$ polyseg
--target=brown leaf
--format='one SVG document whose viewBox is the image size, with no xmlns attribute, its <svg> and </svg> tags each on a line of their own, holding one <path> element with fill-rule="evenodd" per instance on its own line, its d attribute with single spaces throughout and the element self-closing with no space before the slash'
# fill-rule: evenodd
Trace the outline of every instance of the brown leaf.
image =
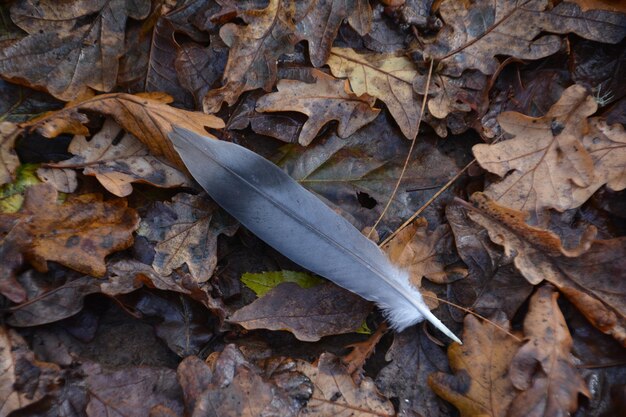
<svg viewBox="0 0 626 417">
<path fill-rule="evenodd" d="M 345 368 L 335 356 L 329 353 L 324 353 L 319 358 L 316 363 L 312 364 L 302 361 L 297 361 L 297 370 L 307 376 L 312 382 L 314 387 L 313 394 L 302 413 L 316 417 L 335 416 L 339 417 L 394 416 L 395 412 L 392 403 L 381 395 L 370 378 L 366 377 L 357 385 Z"/>
<path fill-rule="evenodd" d="M 88 141 L 85 136 L 79 135 L 75 136 L 67 149 L 76 156 L 69 159 L 48 166 L 56 168 L 83 168 L 83 173 L 87 175 L 93 175 L 108 191 L 117 196 L 122 197 L 129 195 L 132 191 L 132 182 L 146 183 L 159 187 L 168 188 L 191 185 L 186 176 L 181 172 L 149 154 L 148 148 L 131 134 L 124 133 L 119 125 L 112 119 L 107 119 L 101 130 Z"/>
<path fill-rule="evenodd" d="M 508 55 L 523 59 L 539 59 L 556 53 L 561 47 L 561 38 L 554 35 L 539 36 L 543 31 L 562 34 L 571 32 L 588 39 L 608 43 L 618 43 L 626 34 L 626 16 L 622 14 L 599 11 L 582 12 L 578 6 L 568 2 L 563 2 L 551 8 L 549 0 L 533 0 L 522 2 L 514 0 L 479 0 L 467 6 L 465 2 L 446 0 L 438 7 L 442 18 L 446 24 L 438 34 L 434 42 L 427 44 L 424 50 L 425 55 L 439 60 L 444 66 L 444 72 L 449 75 L 460 76 L 464 69 L 476 68 L 485 74 L 493 74 L 500 65 L 495 55 Z"/>
<path fill-rule="evenodd" d="M 376 384 L 387 398 L 400 398 L 398 416 L 448 416 L 453 414 L 444 412 L 452 409 L 430 389 L 426 389 L 429 374 L 437 371 L 444 372 L 449 372 L 448 361 L 444 351 L 429 338 L 420 326 L 412 326 L 404 331 L 394 335 L 393 343 L 385 355 L 385 359 L 390 362 L 380 371 L 376 379 Z"/>
<path fill-rule="evenodd" d="M 217 263 L 217 239 L 220 234 L 231 236 L 236 232 L 238 226 L 234 219 L 224 213 L 213 203 L 205 197 L 179 193 L 173 198 L 171 203 L 165 203 L 157 202 L 142 221 L 138 231 L 139 235 L 143 236 L 156 243 L 154 259 L 152 263 L 153 267 L 158 274 L 170 275 L 174 269 L 186 264 L 194 279 L 198 282 L 205 282 L 210 279 Z"/>
<path fill-rule="evenodd" d="M 15 411 L 37 402 L 60 387 L 61 369 L 55 364 L 38 361 L 22 337 L 15 331 L 0 325 L 0 384 L 0 415 L 7 416 Z"/>
<path fill-rule="evenodd" d="M 12 182 L 15 178 L 15 172 L 20 163 L 17 155 L 14 149 L 15 141 L 18 137 L 19 131 L 15 124 L 8 122 L 0 122 L 0 185 Z"/>
<path fill-rule="evenodd" d="M 243 92 L 260 88 L 269 92 L 276 81 L 277 59 L 281 54 L 291 52 L 298 39 L 294 33 L 295 29 L 294 23 L 298 20 L 298 8 L 305 6 L 299 2 L 292 2 L 288 0 L 270 0 L 266 8 L 259 10 L 240 10 L 238 16 L 248 25 L 242 26 L 230 22 L 220 28 L 220 37 L 230 48 L 228 60 L 223 76 L 223 84 L 221 88 L 209 91 L 203 101 L 204 112 L 213 113 L 218 112 L 224 101 L 233 106 Z"/>
<path fill-rule="evenodd" d="M 503 417 L 507 415 L 507 409 L 517 394 L 509 377 L 509 365 L 520 345 L 515 339 L 490 323 L 481 321 L 471 315 L 467 315 L 464 322 L 463 345 L 453 344 L 448 348 L 448 356 L 454 375 L 438 372 L 433 374 L 429 377 L 428 384 L 438 395 L 455 405 L 463 417 L 483 416 L 498 417 Z M 497 324 L 508 329 L 509 324 L 502 314 L 493 318 Z"/>
<path fill-rule="evenodd" d="M 418 72 L 410 59 L 392 54 L 361 54 L 350 48 L 343 48 L 333 47 L 327 62 L 333 74 L 338 77 L 348 77 L 353 91 L 359 96 L 365 94 L 375 97 L 384 102 L 405 136 L 411 140 L 416 136 L 418 128 L 417 124 L 420 114 L 421 99 L 414 93 L 412 83 Z"/>
<path fill-rule="evenodd" d="M 626 346 L 626 281 L 621 279 L 626 268 L 626 237 L 607 240 L 593 240 L 595 228 L 588 229 L 581 238 L 578 247 L 567 249 L 563 247 L 558 236 L 551 232 L 527 225 L 524 221 L 526 214 L 499 205 L 489 200 L 484 194 L 475 193 L 472 197 L 476 208 L 469 213 L 471 219 L 487 229 L 491 240 L 504 247 L 507 255 L 515 257 L 515 265 L 526 279 L 535 286 L 545 279 L 556 286 L 599 330 L 611 335 L 621 343 Z"/>
<path fill-rule="evenodd" d="M 504 112 L 498 117 L 498 121 L 503 129 L 515 138 L 491 145 L 481 144 L 473 146 L 473 151 L 480 165 L 484 168 L 504 178 L 486 188 L 486 194 L 501 204 L 516 209 L 540 213 L 550 207 L 561 211 L 580 206 L 585 200 L 576 199 L 576 189 L 590 187 L 594 179 L 594 161 L 582 144 L 583 136 L 588 130 L 587 117 L 596 111 L 598 105 L 582 86 L 574 85 L 565 90 L 559 101 L 542 118 L 534 118 L 513 112 Z"/>
<path fill-rule="evenodd" d="M 331 283 L 327 283 L 309 288 L 303 288 L 294 283 L 285 282 L 270 290 L 267 294 L 235 312 L 229 319 L 230 322 L 237 323 L 248 329 L 289 330 L 300 340 L 305 341 L 316 341 L 325 336 L 351 332 L 357 330 L 371 309 L 371 304 L 358 296 Z"/>
<path fill-rule="evenodd" d="M 23 206 L 17 214 L 1 214 L 1 223 L 14 225 L 10 230 L 3 230 L 2 246 L 13 245 L 30 260 L 35 267 L 42 271 L 47 270 L 46 261 L 54 261 L 89 275 L 102 276 L 107 272 L 104 259 L 108 254 L 129 247 L 133 241 L 132 232 L 138 227 L 139 219 L 134 209 L 128 208 L 125 200 L 102 201 L 100 196 L 84 194 L 68 200 L 62 204 L 57 204 L 57 192 L 52 186 L 43 184 L 28 188 Z"/>
<path fill-rule="evenodd" d="M 127 18 L 143 19 L 150 13 L 151 2 L 147 0 L 122 0 L 100 1 L 81 0 L 73 2 L 60 3 L 54 0 L 42 1 L 24 1 L 15 3 L 11 9 L 11 19 L 22 29 L 28 33 L 26 37 L 6 48 L 0 49 L 0 72 L 3 76 L 25 80 L 28 84 L 44 87 L 54 96 L 66 101 L 74 99 L 85 94 L 89 87 L 99 91 L 111 91 L 115 85 L 118 69 L 118 61 L 125 51 L 124 41 Z"/>
<path fill-rule="evenodd" d="M 62 193 L 71 193 L 75 192 L 78 186 L 77 174 L 75 170 L 71 169 L 47 168 L 38 168 L 36 172 L 37 176 L 42 182 L 50 184 L 58 191 Z"/>
<path fill-rule="evenodd" d="M 355 374 L 364 372 L 363 368 L 367 360 L 375 351 L 377 345 L 385 334 L 389 329 L 387 324 L 384 321 L 369 338 L 362 342 L 358 342 L 345 346 L 351 349 L 350 352 L 342 357 L 342 361 L 346 366 L 348 373 L 354 376 Z"/>
<path fill-rule="evenodd" d="M 508 415 L 512 417 L 523 416 L 570 416 L 577 408 L 577 398 L 579 393 L 590 397 L 589 392 L 575 365 L 571 352 L 572 340 L 564 318 L 557 304 L 558 293 L 553 290 L 550 285 L 541 286 L 531 300 L 529 311 L 524 321 L 524 334 L 527 341 L 519 350 L 511 362 L 510 371 L 510 378 L 514 386 L 521 391 L 512 403 Z"/>
<path fill-rule="evenodd" d="M 171 97 L 160 93 L 147 93 L 139 95 L 133 95 L 121 93 L 115 93 L 96 96 L 86 100 L 73 103 L 61 110 L 49 113 L 26 123 L 20 126 L 36 130 L 45 137 L 55 137 L 62 133 L 70 133 L 80 135 L 86 135 L 90 132 L 82 125 L 89 120 L 79 111 L 95 111 L 112 117 L 124 130 L 133 135 L 146 145 L 153 154 L 158 156 L 162 155 L 182 169 L 186 169 L 167 137 L 174 124 L 205 136 L 213 136 L 204 128 L 220 129 L 224 127 L 223 121 L 215 116 L 178 109 L 164 104 L 171 101 Z"/>
<path fill-rule="evenodd" d="M 334 119 L 338 121 L 338 135 L 343 138 L 350 136 L 356 131 L 376 118 L 380 110 L 373 107 L 376 99 L 367 95 L 357 96 L 350 89 L 347 80 L 338 80 L 318 70 L 313 70 L 312 75 L 316 80 L 315 84 L 312 84 L 294 80 L 280 80 L 277 85 L 278 91 L 264 96 L 257 101 L 256 110 L 262 112 L 295 111 L 306 114 L 310 119 L 301 128 L 298 142 L 304 146 L 309 145 L 323 126 Z"/>
</svg>

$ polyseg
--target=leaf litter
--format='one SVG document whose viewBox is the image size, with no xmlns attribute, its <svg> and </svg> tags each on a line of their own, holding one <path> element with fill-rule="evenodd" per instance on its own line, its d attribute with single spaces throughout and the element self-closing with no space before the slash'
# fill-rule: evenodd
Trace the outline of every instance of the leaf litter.
<svg viewBox="0 0 626 417">
<path fill-rule="evenodd" d="M 274 0 L 239 2 L 228 0 L 58 2 L 14 0 L 0 6 L 4 26 L 0 40 L 0 73 L 6 103 L 0 115 L 0 302 L 4 321 L 0 329 L 0 360 L 5 377 L 0 384 L 0 415 L 67 415 L 174 416 L 421 415 L 435 416 L 620 415 L 624 408 L 626 320 L 624 197 L 626 166 L 624 59 L 626 20 L 623 6 L 599 0 L 458 1 Z M 380 244 L 397 266 L 405 269 L 445 325 L 462 333 L 464 345 L 449 344 L 424 323 L 394 335 L 371 303 L 300 268 L 241 227 L 197 187 L 167 136 L 176 125 L 217 140 L 236 142 L 266 156 L 335 211 Z M 139 354 L 127 355 L 116 339 L 137 347 Z"/>
</svg>

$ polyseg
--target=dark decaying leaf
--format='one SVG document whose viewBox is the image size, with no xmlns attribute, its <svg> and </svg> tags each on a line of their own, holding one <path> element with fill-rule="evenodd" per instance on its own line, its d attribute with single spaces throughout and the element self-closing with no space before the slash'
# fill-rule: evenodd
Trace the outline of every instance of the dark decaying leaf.
<svg viewBox="0 0 626 417">
<path fill-rule="evenodd" d="M 0 185 L 12 182 L 15 178 L 15 172 L 20 163 L 14 149 L 15 141 L 18 137 L 19 131 L 15 124 L 8 122 L 0 122 Z"/>
<path fill-rule="evenodd" d="M 143 19 L 149 14 L 151 3 L 147 0 L 83 0 L 59 3 L 53 0 L 35 1 L 24 0 L 15 3 L 11 9 L 11 17 L 14 23 L 27 32 L 28 36 L 0 51 L 0 74 L 6 77 L 23 79 L 31 85 L 43 87 L 56 97 L 68 101 L 85 94 L 88 87 L 105 92 L 111 91 L 115 85 L 117 75 L 119 58 L 123 55 L 126 24 L 128 18 Z"/>
<path fill-rule="evenodd" d="M 283 283 L 252 303 L 235 312 L 228 321 L 239 324 L 248 329 L 255 329 L 264 328 L 272 330 L 287 330 L 291 332 L 299 339 L 305 341 L 316 341 L 324 336 L 351 332 L 358 329 L 371 309 L 371 304 L 354 294 L 329 283 L 309 288 L 303 288 L 294 283 Z"/>
</svg>

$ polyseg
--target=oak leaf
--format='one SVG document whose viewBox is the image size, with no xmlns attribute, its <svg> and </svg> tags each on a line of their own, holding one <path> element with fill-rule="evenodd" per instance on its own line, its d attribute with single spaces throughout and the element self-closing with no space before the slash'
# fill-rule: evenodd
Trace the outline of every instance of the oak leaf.
<svg viewBox="0 0 626 417">
<path fill-rule="evenodd" d="M 445 119 L 451 112 L 466 113 L 477 109 L 482 100 L 482 94 L 487 84 L 487 77 L 477 71 L 466 71 L 459 77 L 453 77 L 443 74 L 436 74 L 432 79 L 428 91 L 429 99 L 427 104 L 430 114 L 436 118 L 441 119 Z M 427 75 L 418 74 L 413 82 L 414 88 L 417 93 L 421 95 L 426 95 L 426 85 Z"/>
<path fill-rule="evenodd" d="M 103 276 L 106 271 L 104 259 L 110 253 L 127 248 L 133 243 L 132 233 L 138 225 L 139 219 L 134 209 L 128 208 L 124 200 L 102 201 L 101 196 L 85 194 L 68 200 L 62 204 L 57 204 L 57 191 L 50 185 L 43 184 L 27 188 L 23 207 L 17 213 L 0 215 L 1 222 L 2 249 L 13 248 L 11 252 L 23 254 L 39 271 L 47 271 L 46 261 L 55 261 L 83 273 L 95 276 Z"/>
<path fill-rule="evenodd" d="M 85 136 L 75 135 L 67 150 L 76 156 L 60 162 L 46 165 L 50 167 L 61 168 L 53 171 L 60 171 L 64 168 L 83 168 L 83 174 L 92 175 L 109 191 L 116 196 L 123 197 L 129 195 L 132 191 L 132 182 L 147 183 L 158 187 L 169 188 L 190 185 L 186 176 L 181 172 L 165 163 L 158 158 L 149 154 L 148 148 L 131 134 L 123 132 L 120 126 L 112 119 L 107 119 L 101 130 L 88 141 Z"/>
<path fill-rule="evenodd" d="M 564 248 L 559 237 L 555 234 L 549 231 L 530 226 L 525 223 L 526 213 L 503 207 L 490 200 L 482 193 L 475 193 L 472 197 L 475 206 L 470 206 L 469 216 L 475 222 L 486 228 L 492 241 L 504 247 L 506 254 L 515 257 L 515 265 L 526 279 L 532 284 L 536 285 L 545 280 L 556 286 L 582 313 L 594 326 L 618 340 L 622 345 L 626 345 L 626 282 L 622 279 L 626 264 L 626 238 L 622 237 L 608 240 L 594 240 L 595 228 L 591 227 L 584 232 L 577 247 L 573 248 Z"/>
<path fill-rule="evenodd" d="M 522 2 L 515 0 L 479 0 L 468 6 L 463 2 L 448 0 L 441 3 L 439 10 L 445 25 L 432 43 L 426 44 L 423 54 L 441 62 L 445 74 L 457 77 L 466 69 L 477 69 L 486 74 L 492 74 L 497 70 L 499 63 L 495 56 L 506 55 L 522 59 L 539 59 L 556 53 L 561 47 L 561 38 L 555 35 L 539 35 L 543 32 L 548 32 L 561 34 L 573 32 L 582 37 L 600 42 L 617 43 L 626 35 L 626 15 L 597 10 L 582 12 L 577 5 L 567 2 L 563 2 L 551 8 L 549 0 L 527 0 Z"/>
<path fill-rule="evenodd" d="M 298 141 L 303 146 L 309 145 L 323 126 L 334 119 L 339 122 L 337 131 L 339 136 L 343 138 L 348 137 L 360 128 L 375 119 L 380 110 L 373 107 L 376 98 L 366 95 L 357 96 L 351 91 L 347 80 L 339 80 L 318 70 L 313 70 L 312 75 L 316 80 L 315 85 L 295 80 L 280 80 L 277 85 L 278 92 L 273 93 L 263 96 L 257 101 L 256 110 L 262 112 L 293 111 L 304 113 L 309 117 L 307 122 L 302 126 Z"/>
<path fill-rule="evenodd" d="M 37 176 L 42 182 L 50 184 L 58 191 L 62 193 L 72 193 L 77 189 L 78 185 L 77 173 L 74 169 L 49 168 L 39 167 L 36 172 Z"/>
<path fill-rule="evenodd" d="M 16 171 L 20 163 L 17 155 L 14 149 L 15 142 L 19 134 L 19 130 L 15 124 L 8 122 L 0 122 L 0 185 L 12 182 L 15 178 Z"/>
<path fill-rule="evenodd" d="M 428 380 L 429 386 L 440 396 L 455 405 L 463 417 L 480 416 L 505 417 L 510 404 L 515 397 L 517 393 L 510 379 L 508 368 L 521 343 L 489 322 L 482 322 L 472 315 L 467 315 L 464 320 L 463 345 L 453 344 L 448 348 L 448 356 L 454 375 L 438 372 L 431 375 Z M 509 324 L 504 315 L 500 314 L 493 319 L 496 324 L 508 330 Z"/>
<path fill-rule="evenodd" d="M 197 282 L 205 282 L 210 279 L 217 263 L 217 239 L 220 234 L 231 236 L 236 232 L 238 226 L 235 220 L 221 211 L 217 206 L 205 197 L 179 193 L 173 198 L 171 203 L 157 202 L 142 220 L 138 232 L 139 236 L 144 236 L 155 243 L 155 254 L 152 266 L 158 274 L 169 275 L 176 269 L 186 264 L 191 274 Z"/>
<path fill-rule="evenodd" d="M 587 387 L 577 368 L 571 351 L 573 343 L 566 323 L 557 303 L 558 294 L 549 284 L 539 288 L 531 300 L 529 310 L 524 321 L 524 334 L 526 342 L 517 352 L 510 365 L 510 378 L 513 385 L 522 392 L 518 394 L 511 404 L 508 415 L 512 417 L 533 416 L 567 416 L 576 411 L 578 394 L 590 395 Z"/>
<path fill-rule="evenodd" d="M 585 201 L 577 199 L 575 191 L 579 188 L 589 187 L 594 180 L 594 160 L 582 143 L 583 137 L 588 130 L 587 118 L 597 110 L 597 104 L 583 86 L 575 85 L 566 89 L 557 103 L 553 105 L 545 116 L 538 118 L 533 118 L 514 112 L 505 112 L 498 116 L 498 121 L 504 131 L 515 137 L 492 145 L 480 144 L 473 146 L 473 151 L 479 164 L 484 168 L 504 178 L 486 188 L 486 194 L 503 205 L 516 209 L 530 211 L 539 215 L 549 207 L 562 211 L 581 205 Z"/>
<path fill-rule="evenodd" d="M 277 66 L 277 59 L 281 54 L 290 52 L 298 41 L 298 37 L 294 34 L 295 28 L 294 23 L 300 18 L 298 9 L 306 5 L 299 2 L 293 2 L 289 0 L 270 0 L 266 8 L 258 10 L 238 10 L 237 14 L 247 25 L 243 26 L 232 23 L 228 23 L 220 28 L 220 37 L 230 49 L 227 64 L 223 74 L 223 83 L 222 87 L 208 92 L 204 98 L 203 105 L 204 111 L 208 113 L 216 113 L 224 102 L 232 106 L 243 92 L 260 88 L 270 92 L 276 80 Z"/>
<path fill-rule="evenodd" d="M 413 91 L 413 81 L 418 72 L 411 60 L 406 57 L 392 54 L 359 53 L 350 48 L 333 47 L 327 62 L 333 74 L 337 77 L 347 77 L 354 92 L 359 96 L 365 94 L 378 98 L 385 103 L 403 133 L 407 138 L 412 139 L 416 136 L 420 114 L 421 100 Z"/>
<path fill-rule="evenodd" d="M 224 127 L 223 121 L 217 117 L 199 112 L 188 111 L 169 106 L 165 103 L 171 102 L 171 96 L 159 93 L 149 93 L 134 95 L 122 93 L 99 95 L 83 101 L 71 103 L 64 109 L 46 114 L 21 125 L 23 127 L 36 130 L 45 137 L 55 137 L 62 133 L 70 133 L 80 135 L 86 135 L 90 132 L 84 125 L 89 119 L 81 112 L 88 111 L 95 111 L 112 117 L 124 130 L 133 135 L 146 145 L 153 154 L 158 156 L 162 155 L 181 169 L 185 170 L 184 165 L 167 137 L 174 124 L 205 136 L 213 136 L 204 129 L 207 128 L 220 129 Z"/>
<path fill-rule="evenodd" d="M 127 18 L 142 19 L 148 16 L 151 6 L 150 0 L 81 0 L 74 2 L 60 2 L 53 0 L 32 1 L 24 0 L 15 3 L 11 9 L 11 18 L 15 24 L 28 33 L 26 37 L 0 51 L 0 73 L 6 77 L 23 79 L 30 85 L 45 87 L 55 97 L 68 101 L 84 95 L 90 87 L 99 91 L 111 91 L 115 85 L 118 71 L 119 58 L 125 53 L 125 33 Z"/>
</svg>

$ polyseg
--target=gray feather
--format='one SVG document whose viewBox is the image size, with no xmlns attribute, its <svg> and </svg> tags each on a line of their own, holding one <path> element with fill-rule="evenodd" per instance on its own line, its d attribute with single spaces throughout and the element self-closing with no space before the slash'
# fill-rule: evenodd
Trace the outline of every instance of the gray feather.
<svg viewBox="0 0 626 417">
<path fill-rule="evenodd" d="M 393 328 L 401 330 L 425 318 L 451 338 L 460 343 L 459 339 L 430 312 L 418 290 L 410 284 L 407 273 L 394 266 L 383 252 L 346 220 L 301 186 L 277 166 L 251 151 L 238 145 L 201 136 L 185 129 L 175 127 L 169 137 L 191 174 L 214 200 L 247 228 L 271 246 L 296 263 L 377 304 L 383 311 Z"/>
</svg>

